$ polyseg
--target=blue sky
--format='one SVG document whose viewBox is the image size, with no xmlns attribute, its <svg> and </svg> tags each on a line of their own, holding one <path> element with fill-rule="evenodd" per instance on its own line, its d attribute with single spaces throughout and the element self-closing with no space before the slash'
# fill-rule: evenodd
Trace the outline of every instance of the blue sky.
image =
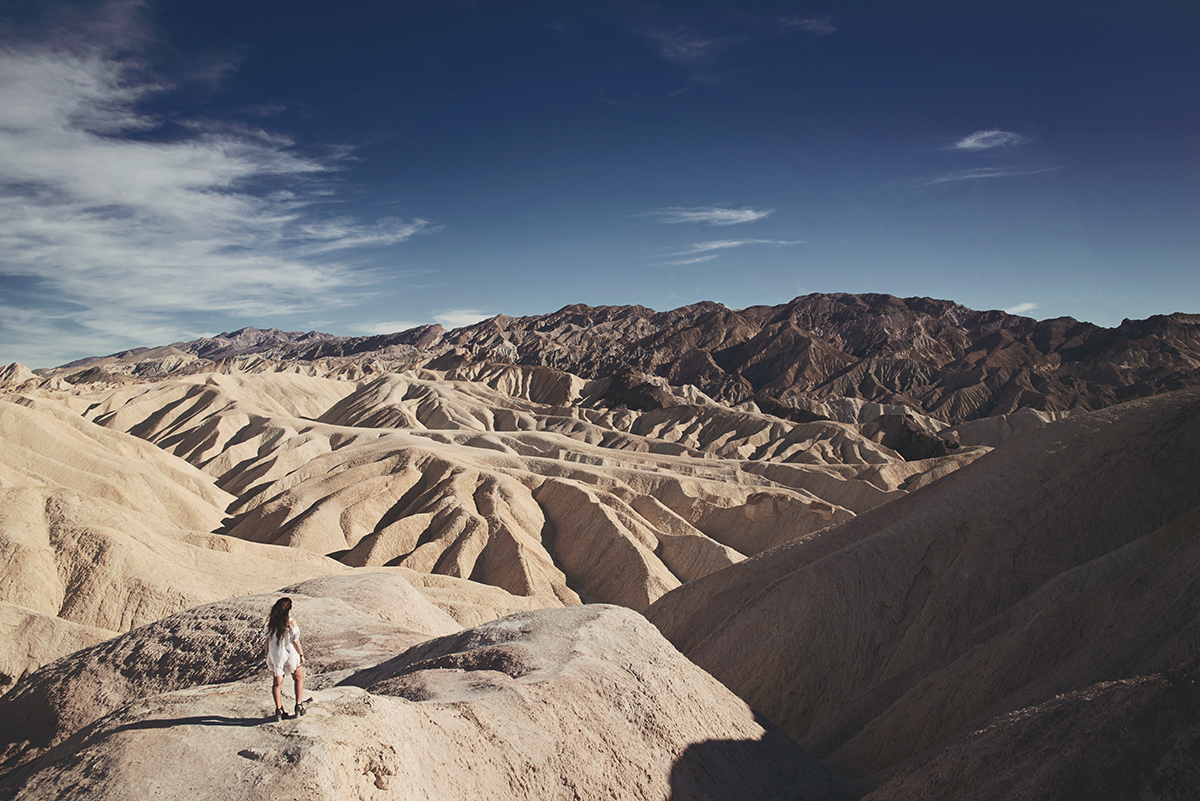
<svg viewBox="0 0 1200 801">
<path fill-rule="evenodd" d="M 254 326 L 361 336 L 435 321 L 451 327 L 491 316 L 547 313 L 569 304 L 641 304 L 659 310 L 708 299 L 734 307 L 780 303 L 809 292 L 875 292 L 941 298 L 1043 318 L 1067 315 L 1107 326 L 1153 314 L 1200 311 L 1200 9 L 1195 2 L 536 2 L 302 2 L 153 0 L 103 3 L 0 0 L 0 359 L 43 368 L 78 358 Z"/>
</svg>

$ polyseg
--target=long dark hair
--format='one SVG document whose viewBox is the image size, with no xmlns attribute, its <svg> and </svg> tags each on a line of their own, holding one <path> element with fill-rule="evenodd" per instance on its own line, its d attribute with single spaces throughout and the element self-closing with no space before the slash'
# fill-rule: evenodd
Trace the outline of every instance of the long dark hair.
<svg viewBox="0 0 1200 801">
<path fill-rule="evenodd" d="M 291 598 L 285 596 L 276 601 L 269 614 L 267 625 L 269 635 L 280 641 L 284 639 L 288 629 L 288 623 L 292 606 Z"/>
</svg>

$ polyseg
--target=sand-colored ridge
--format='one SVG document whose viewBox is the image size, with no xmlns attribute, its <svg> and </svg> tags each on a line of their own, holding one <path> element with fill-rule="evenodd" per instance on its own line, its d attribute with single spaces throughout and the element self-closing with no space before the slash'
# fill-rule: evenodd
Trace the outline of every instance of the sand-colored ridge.
<svg viewBox="0 0 1200 801">
<path fill-rule="evenodd" d="M 38 377 L 35 373 L 23 364 L 16 362 L 0 367 L 0 388 L 8 389 L 20 387 L 28 382 L 36 382 Z"/>
<path fill-rule="evenodd" d="M 0 602 L 0 630 L 6 633 L 0 640 L 0 694 L 8 692 L 21 679 L 38 668 L 57 659 L 115 636 L 115 632 L 82 625 L 7 602 Z"/>
<path fill-rule="evenodd" d="M 523 609 L 579 603 L 581 596 L 643 609 L 668 590 L 779 543 L 839 522 L 903 494 L 916 478 L 955 469 L 979 454 L 965 452 L 930 464 L 910 463 L 856 433 L 855 424 L 799 424 L 751 411 L 727 409 L 702 395 L 652 377 L 630 377 L 674 398 L 667 409 L 606 408 L 610 379 L 586 381 L 554 369 L 464 361 L 448 373 L 427 369 L 349 380 L 270 369 L 265 362 L 147 382 L 123 368 L 138 364 L 136 353 L 87 367 L 122 378 L 22 386 L 0 405 L 0 490 L 7 500 L 0 514 L 0 542 L 12 567 L 1 601 L 99 630 L 120 632 L 194 604 L 357 568 L 382 568 L 444 578 L 417 581 L 421 589 L 464 622 L 475 623 Z M 603 539 L 608 560 L 588 552 Z"/>
<path fill-rule="evenodd" d="M 905 492 L 898 486 L 918 472 L 951 470 L 979 455 L 965 451 L 936 463 L 911 463 L 857 433 L 855 425 L 827 422 L 801 424 L 758 413 L 729 409 L 709 400 L 647 411 L 593 407 L 606 381 L 584 382 L 547 369 L 495 365 L 447 375 L 426 368 L 354 382 L 277 373 L 201 375 L 99 391 L 84 415 L 102 426 L 128 431 L 193 464 L 233 496 L 221 533 L 333 557 L 350 566 L 398 566 L 486 583 L 549 605 L 579 603 L 579 594 L 642 609 L 669 589 L 739 558 L 849 518 Z M 572 572 L 590 563 L 574 532 L 592 531 L 606 519 L 617 563 L 604 568 L 627 576 L 620 583 Z M 581 505 L 559 502 L 570 486 L 586 487 Z M 644 505 L 630 505 L 648 496 L 664 509 Z M 578 403 L 554 407 L 538 401 Z"/>
<path fill-rule="evenodd" d="M 211 530 L 219 524 L 224 509 L 234 498 L 216 488 L 207 476 L 136 437 L 98 427 L 52 403 L 28 401 L 23 404 L 0 400 L 0 461 L 8 478 L 0 486 L 37 486 L 67 489 L 104 499 L 151 522 L 183 529 Z"/>
</svg>

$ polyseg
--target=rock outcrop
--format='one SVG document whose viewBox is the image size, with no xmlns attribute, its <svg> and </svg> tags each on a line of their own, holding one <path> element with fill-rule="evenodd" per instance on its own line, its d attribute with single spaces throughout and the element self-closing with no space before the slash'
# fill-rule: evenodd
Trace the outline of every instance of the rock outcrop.
<svg viewBox="0 0 1200 801">
<path fill-rule="evenodd" d="M 445 798 L 488 799 L 651 798 L 842 799 L 851 797 L 845 782 L 769 726 L 764 728 L 743 702 L 680 655 L 641 617 L 620 607 L 592 606 L 521 613 L 460 633 L 394 577 L 362 577 L 348 586 L 343 576 L 289 588 L 310 668 L 311 703 L 306 717 L 269 723 L 270 698 L 259 631 L 274 594 L 234 599 L 177 614 L 41 669 L 0 701 L 0 736 L 5 748 L 0 798 L 141 798 L 149 791 L 166 798 Z"/>
</svg>

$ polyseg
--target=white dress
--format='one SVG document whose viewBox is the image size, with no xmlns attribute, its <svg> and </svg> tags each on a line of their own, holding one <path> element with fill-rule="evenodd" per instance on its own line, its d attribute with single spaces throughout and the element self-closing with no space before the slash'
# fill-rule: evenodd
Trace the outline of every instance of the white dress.
<svg viewBox="0 0 1200 801">
<path fill-rule="evenodd" d="M 289 621 L 289 627 L 281 642 L 279 638 L 271 635 L 269 630 L 264 626 L 264 635 L 268 641 L 267 663 L 274 676 L 280 677 L 293 673 L 300 666 L 301 658 L 295 644 L 299 642 L 299 630 L 294 622 Z"/>
</svg>

